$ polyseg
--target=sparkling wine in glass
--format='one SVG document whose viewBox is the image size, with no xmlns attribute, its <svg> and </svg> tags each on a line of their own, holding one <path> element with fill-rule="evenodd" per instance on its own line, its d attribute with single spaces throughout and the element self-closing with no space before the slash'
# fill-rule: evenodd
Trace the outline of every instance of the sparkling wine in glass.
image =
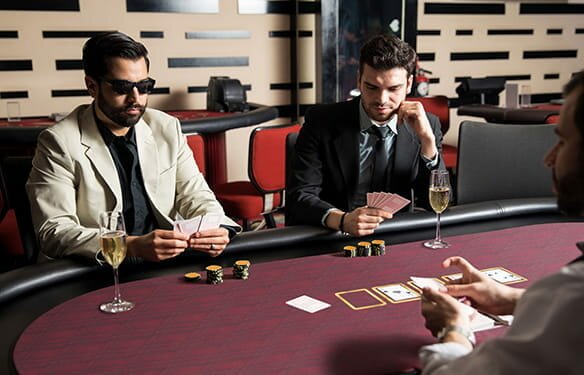
<svg viewBox="0 0 584 375">
<path fill-rule="evenodd" d="M 112 266 L 114 275 L 114 298 L 112 302 L 104 303 L 100 305 L 100 310 L 109 313 L 117 313 L 131 310 L 134 306 L 133 302 L 126 301 L 122 299 L 120 292 L 118 272 L 118 268 L 125 258 L 127 250 L 126 243 L 126 233 L 123 215 L 121 211 L 110 211 L 101 213 L 99 218 L 100 232 L 100 241 L 101 247 L 100 251 L 107 263 Z"/>
<path fill-rule="evenodd" d="M 435 249 L 446 248 L 450 245 L 445 241 L 441 239 L 440 230 L 440 215 L 448 206 L 450 199 L 450 187 L 448 170 L 433 170 L 431 174 L 431 180 L 429 190 L 429 198 L 432 209 L 436 212 L 437 216 L 436 234 L 435 239 L 424 242 L 424 246 L 428 248 Z"/>
</svg>

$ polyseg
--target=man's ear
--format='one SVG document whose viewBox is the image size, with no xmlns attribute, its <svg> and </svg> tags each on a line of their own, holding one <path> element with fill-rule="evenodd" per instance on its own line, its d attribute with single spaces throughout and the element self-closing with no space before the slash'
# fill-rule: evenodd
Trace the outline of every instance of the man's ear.
<svg viewBox="0 0 584 375">
<path fill-rule="evenodd" d="M 94 98 L 96 97 L 98 88 L 98 82 L 91 77 L 86 75 L 85 77 L 85 81 L 86 87 L 90 95 Z"/>
<path fill-rule="evenodd" d="M 414 75 L 412 75 L 414 74 L 410 75 L 407 81 L 406 94 L 407 95 L 411 94 L 412 87 L 413 83 Z"/>
</svg>

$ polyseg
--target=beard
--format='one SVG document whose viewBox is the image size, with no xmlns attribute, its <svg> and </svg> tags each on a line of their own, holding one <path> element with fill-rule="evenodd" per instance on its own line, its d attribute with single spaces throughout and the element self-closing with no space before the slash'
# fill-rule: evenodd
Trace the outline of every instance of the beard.
<svg viewBox="0 0 584 375">
<path fill-rule="evenodd" d="M 569 216 L 582 216 L 584 213 L 584 172 L 580 169 L 578 173 L 561 179 L 557 179 L 554 173 L 554 185 L 557 192 L 557 201 L 559 210 Z"/>
<path fill-rule="evenodd" d="M 132 103 L 124 106 L 118 107 L 113 106 L 109 104 L 105 98 L 100 90 L 98 94 L 98 99 L 97 104 L 100 110 L 114 123 L 119 126 L 128 128 L 134 126 L 141 119 L 144 114 L 146 107 L 141 105 L 137 103 Z M 135 108 L 139 110 L 139 113 L 135 115 L 129 115 L 126 111 L 131 108 Z"/>
</svg>

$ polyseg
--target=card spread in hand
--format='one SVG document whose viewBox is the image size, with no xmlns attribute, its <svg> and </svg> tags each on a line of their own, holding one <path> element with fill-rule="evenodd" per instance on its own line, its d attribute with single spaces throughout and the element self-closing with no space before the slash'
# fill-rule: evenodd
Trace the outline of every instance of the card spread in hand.
<svg viewBox="0 0 584 375">
<path fill-rule="evenodd" d="M 199 232 L 204 230 L 213 229 L 219 228 L 223 215 L 219 213 L 207 213 L 207 214 L 195 217 L 190 219 L 184 220 L 178 220 L 174 222 L 173 229 L 180 232 L 184 233 L 190 236 L 194 233 Z"/>
<path fill-rule="evenodd" d="M 388 193 L 384 192 L 373 192 L 371 193 L 367 193 L 367 206 L 371 208 L 379 208 L 389 212 L 393 214 L 397 212 L 410 203 L 409 200 L 397 194 Z"/>
</svg>

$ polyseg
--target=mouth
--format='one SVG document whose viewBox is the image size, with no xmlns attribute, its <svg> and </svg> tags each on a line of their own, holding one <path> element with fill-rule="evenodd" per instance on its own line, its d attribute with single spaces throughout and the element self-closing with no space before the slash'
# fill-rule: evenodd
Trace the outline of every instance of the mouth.
<svg viewBox="0 0 584 375">
<path fill-rule="evenodd" d="M 125 112 L 129 115 L 133 116 L 138 115 L 142 113 L 142 106 L 131 106 L 127 108 Z"/>
</svg>

